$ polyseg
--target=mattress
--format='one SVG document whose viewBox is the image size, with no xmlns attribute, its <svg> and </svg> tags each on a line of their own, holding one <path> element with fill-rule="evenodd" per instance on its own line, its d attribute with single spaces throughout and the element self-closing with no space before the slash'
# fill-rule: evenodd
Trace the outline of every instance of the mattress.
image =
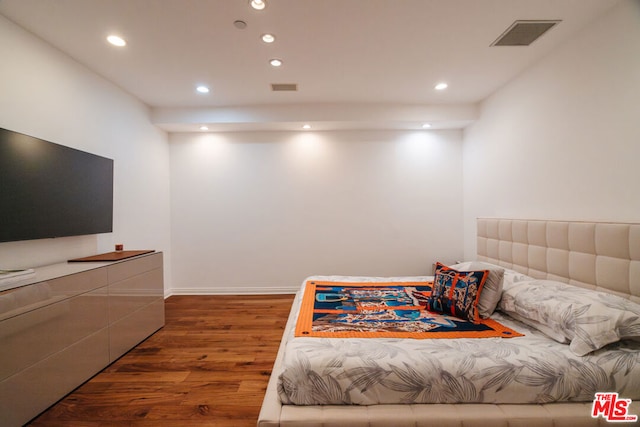
<svg viewBox="0 0 640 427">
<path fill-rule="evenodd" d="M 622 341 L 584 356 L 578 356 L 571 352 L 568 345 L 556 342 L 537 330 L 496 311 L 491 318 L 525 335 L 513 338 L 403 339 L 377 338 L 318 338 L 294 337 L 294 327 L 286 330 L 282 367 L 278 379 L 278 396 L 283 405 L 354 405 L 452 403 L 484 403 L 519 404 L 565 402 L 593 402 L 595 392 L 617 392 L 629 399 L 640 400 L 640 342 Z M 313 276 L 304 281 L 292 308 L 297 313 L 307 280 L 346 282 L 423 281 L 431 277 L 406 277 L 384 278 L 331 276 Z"/>
</svg>

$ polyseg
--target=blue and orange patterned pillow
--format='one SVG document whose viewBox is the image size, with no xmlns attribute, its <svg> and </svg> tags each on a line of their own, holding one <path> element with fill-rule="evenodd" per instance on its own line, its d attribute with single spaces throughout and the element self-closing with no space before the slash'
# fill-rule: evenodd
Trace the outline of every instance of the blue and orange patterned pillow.
<svg viewBox="0 0 640 427">
<path fill-rule="evenodd" d="M 480 319 L 477 305 L 485 282 L 489 274 L 488 270 L 461 272 L 456 270 L 437 262 L 431 296 L 427 300 L 426 308 L 430 311 L 454 316 L 475 323 L 479 323 Z"/>
</svg>

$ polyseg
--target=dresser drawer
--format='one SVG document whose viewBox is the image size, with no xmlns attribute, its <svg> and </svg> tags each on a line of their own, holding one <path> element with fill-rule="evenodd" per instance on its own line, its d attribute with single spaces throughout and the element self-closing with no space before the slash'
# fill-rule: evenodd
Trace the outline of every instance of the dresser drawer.
<svg viewBox="0 0 640 427">
<path fill-rule="evenodd" d="M 108 274 L 108 281 L 112 284 L 116 282 L 121 281 L 136 275 L 158 268 L 162 268 L 163 262 L 162 253 L 154 253 L 152 254 L 133 259 L 111 265 L 107 268 Z"/>
<path fill-rule="evenodd" d="M 108 326 L 108 314 L 107 287 L 99 289 L 57 302 L 38 309 L 5 320 L 0 323 L 0 342 L 2 346 L 0 353 L 0 379 L 5 378 L 39 361 Z"/>
</svg>

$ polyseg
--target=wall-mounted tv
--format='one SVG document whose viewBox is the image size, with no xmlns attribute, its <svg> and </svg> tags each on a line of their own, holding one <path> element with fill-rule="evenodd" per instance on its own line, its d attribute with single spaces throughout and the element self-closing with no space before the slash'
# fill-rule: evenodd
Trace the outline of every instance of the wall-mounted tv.
<svg viewBox="0 0 640 427">
<path fill-rule="evenodd" d="M 4 242 L 112 232 L 113 214 L 113 160 L 8 130 L 0 128 L 0 242 Z"/>
</svg>

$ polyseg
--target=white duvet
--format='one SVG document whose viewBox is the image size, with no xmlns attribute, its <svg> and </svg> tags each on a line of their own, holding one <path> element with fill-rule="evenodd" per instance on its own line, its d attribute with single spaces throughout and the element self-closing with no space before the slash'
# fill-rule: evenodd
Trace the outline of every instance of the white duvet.
<svg viewBox="0 0 640 427">
<path fill-rule="evenodd" d="M 294 337 L 295 322 L 289 325 L 284 337 L 287 341 L 282 370 L 278 378 L 278 393 L 283 404 L 305 405 L 346 404 L 358 405 L 428 403 L 541 403 L 565 401 L 593 401 L 595 392 L 615 391 L 625 398 L 640 399 L 640 343 L 632 341 L 616 343 L 582 357 L 572 353 L 567 345 L 551 340 L 541 333 L 496 311 L 491 317 L 526 336 L 511 338 L 441 339 L 359 339 Z M 306 280 L 353 282 L 420 281 L 431 279 L 426 277 L 368 278 L 364 277 L 314 276 Z M 293 309 L 298 311 L 303 289 L 297 295 Z"/>
</svg>

